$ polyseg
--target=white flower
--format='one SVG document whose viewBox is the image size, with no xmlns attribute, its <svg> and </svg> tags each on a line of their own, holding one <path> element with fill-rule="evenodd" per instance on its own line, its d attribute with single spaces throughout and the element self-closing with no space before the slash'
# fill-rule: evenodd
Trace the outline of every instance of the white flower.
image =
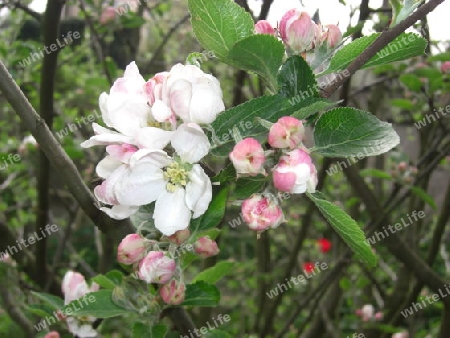
<svg viewBox="0 0 450 338">
<path fill-rule="evenodd" d="M 222 112 L 225 108 L 222 98 L 222 93 L 219 81 L 211 75 L 203 73 L 198 67 L 191 65 L 184 65 L 178 64 L 173 66 L 162 90 L 163 101 L 170 106 L 173 112 L 185 122 L 206 123 L 212 123 L 220 112 Z"/>
</svg>

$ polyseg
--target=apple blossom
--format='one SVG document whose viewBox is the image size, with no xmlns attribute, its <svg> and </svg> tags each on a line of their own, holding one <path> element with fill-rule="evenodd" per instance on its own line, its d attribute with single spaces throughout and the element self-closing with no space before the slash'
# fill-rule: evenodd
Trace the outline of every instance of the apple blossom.
<svg viewBox="0 0 450 338">
<path fill-rule="evenodd" d="M 282 156 L 273 171 L 273 179 L 274 185 L 278 190 L 293 193 L 303 193 L 307 191 L 311 193 L 315 192 L 315 188 L 317 184 L 317 174 L 316 169 L 309 154 L 302 149 L 296 149 Z"/>
<path fill-rule="evenodd" d="M 194 244 L 194 248 L 195 252 L 203 258 L 205 258 L 213 256 L 218 255 L 220 251 L 218 247 L 217 243 L 208 236 L 206 236 L 198 239 Z"/>
<path fill-rule="evenodd" d="M 75 300 L 82 298 L 88 293 L 98 291 L 99 287 L 95 282 L 89 287 L 85 280 L 84 276 L 79 273 L 68 270 L 65 275 L 62 282 L 62 291 L 64 295 L 64 304 L 66 305 Z M 96 318 L 90 316 L 88 317 L 79 317 L 81 318 L 68 317 L 65 319 L 68 326 L 69 331 L 76 336 L 86 338 L 97 337 L 98 333 L 93 329 L 92 324 L 96 319 Z"/>
<path fill-rule="evenodd" d="M 311 19 L 308 13 L 299 11 L 298 9 L 293 9 L 285 13 L 280 22 L 279 31 L 282 39 L 289 49 L 296 53 L 302 53 L 312 48 L 316 34 L 317 26 Z"/>
<path fill-rule="evenodd" d="M 166 80 L 163 84 L 162 93 L 162 101 L 166 103 L 177 116 L 181 118 L 184 122 L 205 123 L 212 123 L 220 112 L 222 112 L 225 108 L 222 98 L 222 92 L 218 80 L 210 74 L 203 73 L 200 68 L 192 65 L 184 65 L 178 64 L 172 67 Z"/>
<path fill-rule="evenodd" d="M 332 49 L 336 48 L 338 44 L 342 41 L 342 33 L 339 28 L 335 25 L 331 24 L 325 26 L 328 30 L 322 35 L 321 39 L 326 45 L 328 49 Z"/>
<path fill-rule="evenodd" d="M 441 64 L 441 72 L 444 74 L 449 74 L 450 72 L 450 61 L 446 61 Z"/>
<path fill-rule="evenodd" d="M 149 284 L 152 283 L 165 284 L 172 278 L 176 268 L 176 262 L 172 259 L 166 256 L 163 252 L 157 251 L 150 251 L 139 264 L 139 270 L 138 274 L 139 278 Z"/>
<path fill-rule="evenodd" d="M 276 228 L 285 220 L 281 209 L 274 195 L 266 194 L 255 194 L 243 201 L 241 210 L 244 221 L 248 224 L 249 228 L 256 231 L 263 231 L 269 228 Z"/>
<path fill-rule="evenodd" d="M 46 338 L 60 338 L 60 334 L 56 331 L 53 331 L 48 333 L 43 337 Z"/>
<path fill-rule="evenodd" d="M 139 262 L 145 256 L 145 252 L 147 248 L 143 238 L 137 234 L 129 234 L 122 240 L 118 247 L 117 259 L 119 263 L 128 264 L 133 264 Z"/>
<path fill-rule="evenodd" d="M 267 20 L 259 20 L 255 25 L 255 33 L 258 34 L 266 34 L 271 35 L 275 37 L 277 36 L 277 32 Z"/>
<path fill-rule="evenodd" d="M 162 286 L 159 290 L 159 294 L 165 303 L 171 305 L 179 305 L 184 301 L 185 295 L 185 284 L 182 282 L 173 279 L 168 283 Z"/>
<path fill-rule="evenodd" d="M 235 167 L 236 171 L 239 176 L 246 175 L 254 176 L 260 173 L 265 174 L 265 171 L 263 167 L 265 160 L 264 150 L 261 145 L 256 139 L 252 138 L 247 138 L 242 140 L 235 145 L 232 152 L 229 155 L 229 157 Z"/>
<path fill-rule="evenodd" d="M 116 16 L 116 9 L 113 7 L 111 6 L 104 8 L 99 19 L 99 22 L 102 24 L 106 24 L 109 22 L 114 20 Z"/>
<path fill-rule="evenodd" d="M 268 140 L 269 144 L 274 148 L 288 148 L 293 149 L 300 145 L 304 137 L 305 131 L 302 121 L 290 116 L 284 116 L 278 120 L 275 124 L 273 124 L 269 131 Z"/>
</svg>

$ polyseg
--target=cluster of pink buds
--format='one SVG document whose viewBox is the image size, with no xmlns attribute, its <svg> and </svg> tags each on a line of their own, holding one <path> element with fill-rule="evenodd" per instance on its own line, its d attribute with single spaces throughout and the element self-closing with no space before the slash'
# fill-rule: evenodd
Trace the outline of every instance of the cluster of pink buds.
<svg viewBox="0 0 450 338">
<path fill-rule="evenodd" d="M 179 256 L 167 251 L 160 251 L 154 248 L 156 242 L 145 239 L 137 234 L 130 234 L 125 237 L 118 246 L 117 258 L 118 262 L 126 265 L 132 265 L 136 272 L 135 277 L 146 282 L 148 284 L 160 284 L 159 294 L 164 303 L 171 305 L 179 305 L 184 301 L 186 288 L 176 260 Z M 178 250 L 183 250 L 194 251 L 199 257 L 204 258 L 216 255 L 220 252 L 216 242 L 208 237 L 202 237 L 196 240 L 193 245 L 186 243 L 192 235 L 188 229 L 184 229 L 176 232 L 172 235 L 165 238 L 170 242 L 170 246 L 176 245 Z M 180 247 L 183 243 L 184 247 Z"/>
<path fill-rule="evenodd" d="M 374 306 L 370 304 L 365 304 L 361 309 L 357 309 L 355 312 L 356 315 L 360 317 L 364 321 L 378 321 L 382 319 L 383 319 L 383 313 L 381 312 L 375 312 L 375 310 Z"/>
<path fill-rule="evenodd" d="M 393 164 L 391 172 L 391 176 L 399 182 L 399 183 L 404 184 L 411 184 L 415 181 L 414 180 L 417 175 L 418 171 L 417 167 L 410 165 L 403 161 L 397 164 Z"/>
<path fill-rule="evenodd" d="M 264 20 L 258 21 L 255 25 L 255 34 L 268 34 L 277 37 L 279 35 L 286 47 L 289 53 L 301 54 L 318 48 L 324 45 L 327 50 L 333 50 L 339 45 L 342 40 L 342 33 L 336 25 L 326 25 L 323 27 L 313 21 L 307 12 L 303 12 L 297 9 L 291 9 L 281 18 L 278 29 L 275 29 L 268 21 Z"/>
<path fill-rule="evenodd" d="M 308 151 L 303 145 L 305 134 L 305 129 L 302 121 L 290 116 L 283 116 L 269 128 L 268 143 L 273 150 L 267 152 L 267 154 L 273 155 L 281 153 L 275 166 L 271 169 L 274 188 L 281 192 L 297 194 L 308 192 L 314 193 L 317 183 L 317 172 Z M 253 195 L 242 203 L 242 215 L 245 222 L 249 225 L 250 229 L 260 232 L 277 227 L 284 221 L 284 216 L 275 196 L 268 193 Z M 266 152 L 260 142 L 253 138 L 245 138 L 237 143 L 229 155 L 238 176 L 255 176 L 259 174 L 267 175 L 264 167 L 266 163 Z"/>
</svg>

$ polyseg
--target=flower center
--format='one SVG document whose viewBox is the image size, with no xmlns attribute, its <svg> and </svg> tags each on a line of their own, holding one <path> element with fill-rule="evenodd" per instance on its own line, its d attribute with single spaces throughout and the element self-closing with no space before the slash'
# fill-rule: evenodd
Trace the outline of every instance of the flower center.
<svg viewBox="0 0 450 338">
<path fill-rule="evenodd" d="M 164 179 L 168 181 L 166 187 L 169 192 L 173 192 L 179 187 L 185 187 L 189 180 L 188 176 L 190 171 L 185 168 L 178 162 L 172 162 L 169 166 L 165 168 Z"/>
</svg>

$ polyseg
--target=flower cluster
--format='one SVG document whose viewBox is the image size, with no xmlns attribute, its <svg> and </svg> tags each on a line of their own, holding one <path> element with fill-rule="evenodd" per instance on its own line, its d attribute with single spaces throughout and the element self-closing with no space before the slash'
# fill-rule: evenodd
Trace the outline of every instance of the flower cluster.
<svg viewBox="0 0 450 338">
<path fill-rule="evenodd" d="M 179 305 L 184 301 L 185 295 L 185 286 L 183 279 L 181 268 L 177 265 L 177 255 L 173 254 L 181 250 L 183 244 L 186 249 L 193 250 L 200 257 L 205 258 L 219 254 L 217 243 L 208 237 L 202 237 L 196 240 L 193 245 L 187 243 L 191 235 L 189 229 L 183 229 L 166 238 L 171 243 L 169 247 L 171 251 L 160 251 L 158 244 L 154 241 L 148 240 L 136 234 L 127 235 L 120 243 L 118 249 L 117 258 L 120 263 L 133 266 L 136 271 L 135 276 L 139 279 L 144 281 L 148 284 L 152 283 L 160 285 L 159 291 L 159 295 L 163 302 L 169 305 Z"/>
<path fill-rule="evenodd" d="M 272 149 L 277 151 L 265 151 L 260 142 L 253 138 L 246 138 L 236 144 L 229 157 L 233 164 L 238 176 L 255 176 L 259 174 L 266 175 L 265 164 L 272 161 L 266 161 L 266 153 L 271 154 L 281 153 L 278 159 L 278 163 L 271 169 L 273 185 L 276 190 L 288 193 L 299 194 L 307 192 L 314 193 L 317 183 L 317 172 L 308 151 L 303 145 L 305 130 L 302 121 L 290 116 L 286 116 L 279 119 L 275 124 L 271 125 L 268 135 L 268 143 Z M 242 217 L 251 229 L 259 232 L 278 227 L 285 219 L 275 196 L 269 193 L 253 195 L 242 203 Z"/>
<path fill-rule="evenodd" d="M 357 309 L 355 312 L 356 315 L 360 317 L 364 321 L 378 321 L 382 319 L 383 317 L 383 313 L 381 312 L 376 312 L 375 314 L 375 309 L 373 305 L 369 304 L 365 304 L 361 309 Z"/>
<path fill-rule="evenodd" d="M 98 291 L 99 287 L 95 282 L 89 287 L 83 275 L 73 271 L 67 271 L 63 279 L 61 288 L 64 295 L 64 304 L 67 305 L 73 301 L 81 298 L 91 292 Z M 96 318 L 90 316 L 88 317 L 65 317 L 60 319 L 65 319 L 68 326 L 68 330 L 75 336 L 86 338 L 93 337 L 97 337 L 98 334 L 92 325 Z"/>
<path fill-rule="evenodd" d="M 94 189 L 95 197 L 106 206 L 99 208 L 114 219 L 124 219 L 135 213 L 142 206 L 155 202 L 153 218 L 157 229 L 168 236 L 187 228 L 191 219 L 201 216 L 207 209 L 212 197 L 211 181 L 198 162 L 207 155 L 211 146 L 203 130 L 199 125 L 212 123 L 219 113 L 225 109 L 220 85 L 217 79 L 194 66 L 177 64 L 168 72 L 159 73 L 146 82 L 140 74 L 136 65 L 133 61 L 126 69 L 123 77 L 116 80 L 110 90 L 110 94 L 102 93 L 99 100 L 103 121 L 109 129 L 93 123 L 95 135 L 81 145 L 85 148 L 98 145 L 106 146 L 107 155 L 96 167 L 96 174 L 105 181 Z"/>
<path fill-rule="evenodd" d="M 293 53 L 298 54 L 305 53 L 322 47 L 327 51 L 333 50 L 339 45 L 342 40 L 342 34 L 338 27 L 332 24 L 324 26 L 314 23 L 307 12 L 303 12 L 297 9 L 291 9 L 281 18 L 278 29 L 273 28 L 269 22 L 264 20 L 258 21 L 255 25 L 255 32 L 258 34 L 268 34 L 276 37 L 280 36 L 287 49 L 288 53 Z"/>
</svg>

